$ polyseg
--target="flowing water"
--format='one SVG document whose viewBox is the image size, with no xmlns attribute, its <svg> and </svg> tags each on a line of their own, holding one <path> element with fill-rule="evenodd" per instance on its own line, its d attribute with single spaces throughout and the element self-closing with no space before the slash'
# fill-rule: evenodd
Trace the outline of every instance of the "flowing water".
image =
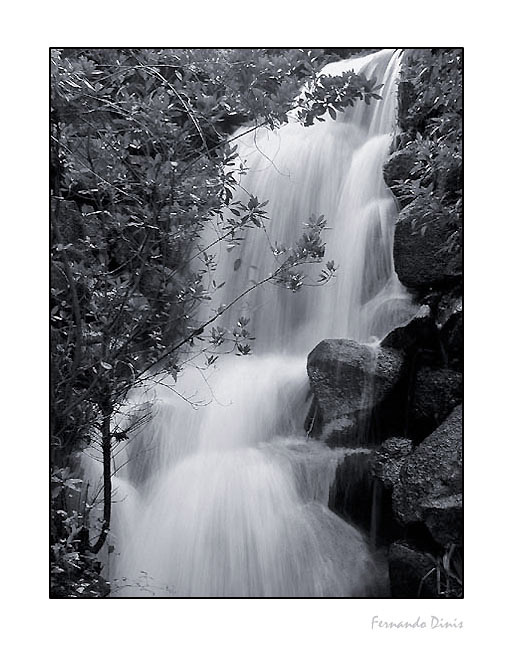
<svg viewBox="0 0 513 650">
<path fill-rule="evenodd" d="M 362 534 L 327 508 L 329 492 L 338 463 L 355 450 L 333 449 L 305 435 L 304 424 L 309 404 L 306 357 L 320 340 L 331 337 L 348 338 L 363 342 L 382 337 L 411 314 L 411 304 L 394 271 L 392 253 L 396 204 L 382 177 L 383 162 L 389 150 L 396 122 L 396 88 L 400 59 L 398 51 L 386 50 L 365 57 L 331 64 L 323 72 L 333 75 L 351 69 L 379 79 L 383 99 L 367 105 L 362 101 L 336 118 L 306 128 L 293 120 L 274 132 L 262 128 L 239 139 L 238 151 L 250 170 L 242 179 L 241 201 L 249 192 L 268 202 L 268 238 L 262 230 L 252 229 L 241 247 L 228 252 L 225 245 L 219 246 L 218 283 L 226 283 L 215 295 L 213 307 L 228 303 L 249 286 L 271 272 L 276 263 L 268 241 L 293 245 L 311 214 L 326 216 L 326 260 L 333 259 L 339 267 L 336 278 L 325 287 L 305 287 L 296 294 L 270 284 L 256 289 L 225 315 L 223 325 L 233 325 L 241 313 L 250 318 L 250 327 L 257 337 L 251 357 L 226 357 L 206 372 L 187 368 L 175 385 L 181 396 L 157 383 L 132 396 L 125 410 L 152 403 L 153 416 L 116 455 L 115 499 L 108 569 L 114 596 L 262 596 L 307 597 L 376 595 L 382 588 L 381 570 Z M 205 243 L 217 235 L 205 231 Z"/>
</svg>

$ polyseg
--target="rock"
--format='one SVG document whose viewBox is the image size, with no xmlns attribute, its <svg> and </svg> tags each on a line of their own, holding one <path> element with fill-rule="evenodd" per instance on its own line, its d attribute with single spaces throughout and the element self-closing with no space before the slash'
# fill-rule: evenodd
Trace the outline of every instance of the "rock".
<svg viewBox="0 0 513 650">
<path fill-rule="evenodd" d="M 410 148 L 404 148 L 392 153 L 385 163 L 383 170 L 384 179 L 387 185 L 395 192 L 396 189 L 399 190 L 398 197 L 400 196 L 400 187 L 401 183 L 408 178 L 413 167 L 417 159 L 416 153 Z"/>
<path fill-rule="evenodd" d="M 373 479 L 369 465 L 370 455 L 368 449 L 364 452 L 347 454 L 337 466 L 334 479 L 330 487 L 329 508 L 352 523 L 368 532 L 370 532 L 373 500 Z"/>
<path fill-rule="evenodd" d="M 408 116 L 408 112 L 415 102 L 416 94 L 415 86 L 409 81 L 400 81 L 398 85 L 398 119 L 401 129 L 406 131 L 410 126 Z"/>
<path fill-rule="evenodd" d="M 450 544 L 456 543 L 460 544 L 463 537 L 463 519 L 462 494 L 451 495 L 451 496 L 429 499 L 423 502 L 423 517 L 426 525 L 435 541 L 445 547 Z"/>
<path fill-rule="evenodd" d="M 462 301 L 461 288 L 457 287 L 455 290 L 443 296 L 438 307 L 437 324 L 440 330 L 440 338 L 447 357 L 447 361 L 450 367 L 460 371 L 463 369 L 463 306 Z"/>
<path fill-rule="evenodd" d="M 454 316 L 462 313 L 463 307 L 461 288 L 458 288 L 448 293 L 442 295 L 439 301 L 436 320 L 438 328 L 443 329 Z"/>
<path fill-rule="evenodd" d="M 437 344 L 438 333 L 432 312 L 428 305 L 422 305 L 412 319 L 405 324 L 392 330 L 383 340 L 381 346 L 387 348 L 392 348 L 400 350 L 407 350 L 413 347 L 417 348 L 420 346 L 429 347 Z"/>
<path fill-rule="evenodd" d="M 400 541 L 392 544 L 389 549 L 389 571 L 391 594 L 392 598 L 437 598 L 436 562 L 432 556 L 413 547 L 405 541 Z"/>
<path fill-rule="evenodd" d="M 362 413 L 356 413 L 349 417 L 344 416 L 326 421 L 322 415 L 320 419 L 321 425 L 319 433 L 322 440 L 331 446 L 354 446 L 362 442 L 360 432 L 362 428 L 361 423 L 362 417 Z"/>
<path fill-rule="evenodd" d="M 456 500 L 447 498 L 460 495 L 462 491 L 462 408 L 458 405 L 448 418 L 407 457 L 400 468 L 399 481 L 395 483 L 392 496 L 393 509 L 397 520 L 403 524 L 418 522 L 430 523 L 428 527 L 435 539 L 444 539 L 461 545 L 461 530 L 456 521 L 451 528 L 449 511 L 454 511 Z"/>
<path fill-rule="evenodd" d="M 392 508 L 391 491 L 386 490 L 374 474 L 373 467 L 373 452 L 369 449 L 359 449 L 345 455 L 342 461 L 338 463 L 330 489 L 328 507 L 344 519 L 352 523 L 367 534 L 373 546 L 378 547 L 389 544 L 393 541 L 404 535 L 404 529 L 395 519 Z"/>
<path fill-rule="evenodd" d="M 410 412 L 410 428 L 414 430 L 418 427 L 431 431 L 443 421 L 446 416 L 462 401 L 463 383 L 462 373 L 453 370 L 444 368 L 434 369 L 427 367 L 422 367 L 417 371 L 413 384 L 413 395 Z"/>
<path fill-rule="evenodd" d="M 388 439 L 377 449 L 373 452 L 370 462 L 371 472 L 382 484 L 384 488 L 391 489 L 399 480 L 399 472 L 404 461 L 411 451 L 412 447 L 412 443 L 410 439 L 393 437 Z"/>
<path fill-rule="evenodd" d="M 442 208 L 438 206 L 428 198 L 420 196 L 400 211 L 396 225 L 394 243 L 394 257 L 395 269 L 402 283 L 409 288 L 418 289 L 425 289 L 435 286 L 446 286 L 460 281 L 462 276 L 462 261 L 461 252 L 449 254 L 447 250 L 447 241 L 455 233 L 454 226 L 450 224 Z M 461 238 L 461 232 L 457 236 Z"/>
<path fill-rule="evenodd" d="M 463 315 L 461 312 L 453 315 L 449 320 L 441 332 L 441 341 L 446 353 L 449 366 L 461 372 L 463 371 Z"/>
<path fill-rule="evenodd" d="M 323 425 L 323 439 L 335 436 L 337 443 L 354 432 L 362 418 L 368 418 L 373 409 L 389 395 L 399 379 L 403 363 L 402 354 L 396 350 L 361 344 L 351 340 L 339 339 L 323 340 L 308 356 L 307 369 L 313 392 L 317 401 Z"/>
<path fill-rule="evenodd" d="M 402 366 L 402 355 L 398 351 L 359 343 L 344 339 L 327 339 L 318 344 L 308 356 L 307 369 L 312 386 L 321 407 L 326 411 L 338 417 L 353 413 L 369 406 L 365 399 L 370 400 L 370 405 L 378 403 L 393 387 L 399 378 Z"/>
</svg>

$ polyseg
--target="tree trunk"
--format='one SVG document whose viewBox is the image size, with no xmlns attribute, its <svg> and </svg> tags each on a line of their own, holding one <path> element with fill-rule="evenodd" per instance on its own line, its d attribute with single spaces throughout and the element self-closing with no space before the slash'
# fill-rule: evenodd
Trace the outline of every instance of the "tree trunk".
<svg viewBox="0 0 513 650">
<path fill-rule="evenodd" d="M 103 489 L 104 493 L 103 520 L 100 536 L 90 550 L 95 554 L 100 551 L 106 539 L 110 526 L 112 506 L 112 487 L 111 464 L 112 439 L 111 436 L 111 416 L 113 410 L 110 395 L 110 393 L 100 406 L 103 415 L 102 424 L 102 447 L 103 469 Z"/>
</svg>

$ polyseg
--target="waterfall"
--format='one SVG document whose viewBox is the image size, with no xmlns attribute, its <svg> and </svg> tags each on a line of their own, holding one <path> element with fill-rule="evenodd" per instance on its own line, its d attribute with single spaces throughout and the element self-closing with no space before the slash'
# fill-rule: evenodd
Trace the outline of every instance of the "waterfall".
<svg viewBox="0 0 513 650">
<path fill-rule="evenodd" d="M 336 117 L 306 128 L 293 119 L 276 131 L 259 129 L 238 139 L 238 152 L 250 170 L 241 179 L 241 197 L 251 193 L 267 203 L 268 230 L 252 229 L 238 249 L 227 251 L 225 243 L 219 246 L 217 274 L 226 283 L 205 310 L 206 319 L 220 304 L 228 304 L 253 282 L 272 272 L 275 262 L 267 240 L 293 245 L 311 214 L 326 216 L 326 259 L 333 259 L 339 267 L 336 278 L 325 287 L 304 287 L 297 295 L 273 285 L 258 287 L 223 317 L 223 325 L 233 324 L 243 312 L 256 336 L 253 356 L 223 358 L 205 372 L 188 367 L 179 377 L 175 392 L 157 383 L 131 396 L 125 411 L 150 404 L 154 416 L 116 454 L 115 500 L 111 536 L 114 551 L 106 558 L 114 596 L 262 596 L 305 597 L 378 595 L 383 588 L 382 569 L 361 533 L 328 509 L 329 490 L 339 463 L 358 450 L 334 449 L 305 436 L 304 425 L 308 410 L 307 354 L 322 338 L 343 337 L 363 342 L 382 337 L 411 314 L 411 302 L 395 274 L 392 253 L 396 204 L 382 177 L 383 162 L 390 148 L 396 121 L 396 86 L 401 55 L 397 51 L 385 50 L 364 57 L 330 64 L 322 72 L 333 76 L 351 69 L 380 80 L 382 100 L 358 104 Z M 206 229 L 205 242 L 217 236 Z"/>
</svg>

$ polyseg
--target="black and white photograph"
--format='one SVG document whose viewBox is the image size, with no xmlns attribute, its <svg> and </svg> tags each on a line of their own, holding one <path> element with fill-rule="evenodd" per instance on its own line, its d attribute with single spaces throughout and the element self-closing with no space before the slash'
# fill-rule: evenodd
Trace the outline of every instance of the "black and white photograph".
<svg viewBox="0 0 513 650">
<path fill-rule="evenodd" d="M 49 48 L 50 304 L 50 599 L 294 599 L 463 600 L 463 47 L 238 47 L 53 47 Z M 422 626 L 422 617 L 384 617 L 377 606 L 368 627 Z M 460 618 L 439 616 L 435 606 L 424 624 L 442 628 L 461 628 Z"/>
</svg>

